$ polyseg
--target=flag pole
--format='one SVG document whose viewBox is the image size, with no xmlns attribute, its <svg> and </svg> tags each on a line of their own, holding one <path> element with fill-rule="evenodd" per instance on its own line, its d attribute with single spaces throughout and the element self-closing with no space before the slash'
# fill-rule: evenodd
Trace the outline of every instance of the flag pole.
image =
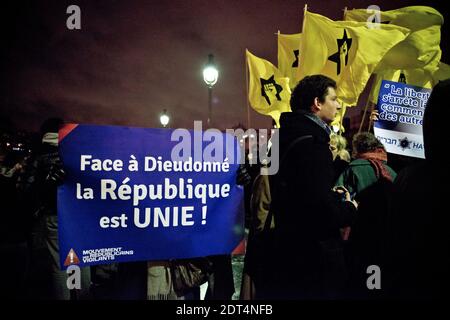
<svg viewBox="0 0 450 320">
<path fill-rule="evenodd" d="M 374 124 L 374 122 L 372 118 L 372 114 L 375 106 L 377 105 L 375 104 L 371 102 L 370 102 L 371 108 L 370 114 L 369 117 L 369 123 L 368 130 L 366 131 L 370 132 Z M 368 100 L 370 101 L 370 99 Z"/>
<path fill-rule="evenodd" d="M 303 14 L 302 29 L 302 34 L 304 33 L 305 21 L 305 17 L 307 10 L 307 6 L 309 5 L 305 4 Z"/>
<path fill-rule="evenodd" d="M 368 99 L 367 99 L 363 114 L 360 124 L 359 128 L 358 133 L 361 133 L 363 124 L 365 122 L 365 118 L 369 104 L 370 98 L 369 96 Z"/>
<path fill-rule="evenodd" d="M 302 49 L 301 47 L 303 43 L 303 41 L 301 41 L 299 49 L 300 54 L 298 60 L 299 58 L 299 65 L 297 68 L 295 76 L 296 76 L 296 80 L 295 78 L 294 81 L 299 81 L 301 76 L 301 70 L 300 72 L 301 65 L 300 60 Z M 305 20 L 308 5 L 306 4 L 305 3 L 303 14 L 302 29 L 301 34 L 304 34 L 305 30 Z"/>
<path fill-rule="evenodd" d="M 339 125 L 339 135 L 341 135 L 342 137 L 343 129 L 342 131 L 343 126 L 343 122 L 347 107 L 346 106 L 342 108 L 344 108 L 344 111 L 342 113 Z"/>
<path fill-rule="evenodd" d="M 375 77 L 374 81 L 372 77 L 372 80 L 370 90 L 366 103 L 364 110 L 363 116 L 362 118 L 358 132 L 359 134 L 362 130 L 362 127 L 365 120 L 365 117 L 367 113 L 370 104 L 371 106 L 370 114 L 372 113 L 376 104 L 375 104 L 370 101 L 370 97 L 372 96 L 372 90 L 374 90 L 376 78 L 376 74 L 373 74 Z M 369 132 L 371 128 L 372 123 L 370 115 L 369 114 L 369 122 L 367 132 Z"/>
<path fill-rule="evenodd" d="M 345 6 L 343 12 L 343 21 L 345 21 L 347 12 L 348 8 L 347 10 L 347 6 Z M 341 119 L 340 128 L 342 128 L 343 118 L 344 118 L 342 115 Z M 346 112 L 346 109 L 345 110 Z"/>
<path fill-rule="evenodd" d="M 249 95 L 249 85 L 248 81 L 249 75 L 247 59 L 247 54 L 245 54 L 244 65 L 245 63 L 245 70 L 246 88 L 246 94 L 247 112 L 247 129 L 249 129 L 251 124 L 250 123 L 250 114 Z M 247 48 L 246 51 L 247 53 Z"/>
</svg>

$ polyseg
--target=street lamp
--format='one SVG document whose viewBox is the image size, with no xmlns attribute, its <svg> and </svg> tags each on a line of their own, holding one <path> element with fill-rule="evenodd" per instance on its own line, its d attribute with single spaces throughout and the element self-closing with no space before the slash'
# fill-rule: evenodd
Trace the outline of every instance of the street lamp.
<svg viewBox="0 0 450 320">
<path fill-rule="evenodd" d="M 163 113 L 160 117 L 160 123 L 164 126 L 162 127 L 166 127 L 168 124 L 170 120 L 170 118 L 167 114 L 167 110 L 165 109 L 164 108 Z"/>
<path fill-rule="evenodd" d="M 204 80 L 208 87 L 208 118 L 207 123 L 208 127 L 210 127 L 212 119 L 212 88 L 216 83 L 218 79 L 218 71 L 214 63 L 214 58 L 213 54 L 209 54 L 208 57 L 208 63 L 205 67 L 203 71 L 203 76 Z"/>
</svg>

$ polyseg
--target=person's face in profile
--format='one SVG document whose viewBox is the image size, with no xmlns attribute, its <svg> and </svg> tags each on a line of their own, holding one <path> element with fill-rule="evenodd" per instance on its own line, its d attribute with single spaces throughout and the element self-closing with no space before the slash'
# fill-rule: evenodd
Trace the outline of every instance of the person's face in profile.
<svg viewBox="0 0 450 320">
<path fill-rule="evenodd" d="M 329 124 L 333 121 L 336 116 L 338 111 L 341 107 L 338 101 L 337 102 L 337 97 L 335 89 L 331 87 L 328 87 L 328 91 L 323 102 L 318 101 L 317 106 L 318 111 L 317 114 L 322 120 L 328 124 Z"/>
</svg>

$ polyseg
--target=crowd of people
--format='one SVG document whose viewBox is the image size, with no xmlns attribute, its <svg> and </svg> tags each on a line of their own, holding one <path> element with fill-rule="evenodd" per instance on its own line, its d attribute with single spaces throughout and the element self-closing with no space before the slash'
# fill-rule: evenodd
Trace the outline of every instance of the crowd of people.
<svg viewBox="0 0 450 320">
<path fill-rule="evenodd" d="M 345 150 L 346 142 L 332 133 L 328 127 L 340 107 L 336 100 L 336 82 L 324 76 L 316 75 L 302 79 L 292 93 L 291 102 L 292 113 L 282 113 L 280 121 L 280 168 L 276 176 L 256 178 L 253 189 L 251 213 L 252 219 L 244 271 L 242 299 L 432 299 L 444 297 L 449 280 L 445 270 L 449 269 L 449 237 L 443 222 L 445 214 L 440 209 L 445 197 L 435 183 L 448 177 L 448 166 L 443 163 L 441 136 L 434 134 L 432 128 L 443 127 L 443 113 L 450 80 L 442 81 L 434 87 L 426 109 L 423 128 L 426 159 L 401 159 L 392 155 L 395 171 L 388 163 L 388 155 L 383 145 L 373 134 L 366 132 L 355 135 L 352 142 L 352 161 Z M 402 168 L 401 164 L 412 163 Z"/>
<path fill-rule="evenodd" d="M 329 127 L 340 107 L 336 93 L 336 81 L 322 75 L 306 76 L 293 90 L 290 103 L 292 112 L 282 113 L 278 133 L 280 157 L 278 174 L 270 176 L 253 174 L 255 167 L 240 166 L 237 183 L 245 186 L 247 205 L 246 226 L 249 231 L 240 299 L 393 299 L 398 298 L 429 299 L 443 297 L 448 280 L 449 256 L 449 238 L 443 223 L 444 212 L 436 209 L 445 198 L 432 182 L 448 178 L 448 169 L 440 153 L 442 137 L 432 134 L 432 127 L 442 121 L 450 80 L 440 82 L 433 90 L 426 109 L 423 128 L 426 159 L 410 161 L 414 163 L 404 168 L 389 165 L 390 160 L 384 146 L 372 133 L 364 132 L 353 136 L 351 157 L 345 138 L 332 132 Z M 30 154 L 12 162 L 4 144 L 0 148 L 2 209 L 1 255 L 9 261 L 0 265 L 5 285 L 1 295 L 9 299 L 200 299 L 198 286 L 180 294 L 173 286 L 174 261 L 159 261 L 112 264 L 81 268 L 81 290 L 68 290 L 67 273 L 60 268 L 58 244 L 57 187 L 64 182 L 65 172 L 58 153 L 58 129 L 63 123 L 62 119 L 52 118 L 43 123 L 40 133 L 40 145 Z M 208 283 L 207 299 L 230 300 L 235 291 L 230 255 L 206 257 L 210 264 L 205 278 Z M 375 269 L 376 284 L 368 284 Z"/>
</svg>

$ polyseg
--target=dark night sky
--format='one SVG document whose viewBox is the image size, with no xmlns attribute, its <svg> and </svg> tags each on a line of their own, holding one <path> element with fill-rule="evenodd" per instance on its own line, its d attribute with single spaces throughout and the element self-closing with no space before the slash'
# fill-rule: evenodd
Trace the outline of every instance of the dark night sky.
<svg viewBox="0 0 450 320">
<path fill-rule="evenodd" d="M 276 65 L 277 46 L 275 33 L 279 30 L 283 33 L 300 33 L 305 1 L 277 0 L 234 0 L 110 1 L 103 0 L 73 1 L 17 1 L 6 7 L 2 1 L 1 31 L 3 46 L 1 57 L 1 120 L 4 124 L 9 121 L 19 129 L 36 130 L 44 119 L 50 116 L 59 116 L 70 122 L 152 127 L 159 127 L 159 114 L 165 107 L 172 118 L 171 127 L 192 127 L 194 120 L 206 120 L 208 99 L 207 90 L 202 78 L 202 67 L 207 61 L 207 54 L 213 53 L 221 74 L 213 92 L 213 125 L 220 128 L 229 128 L 240 122 L 247 124 L 245 69 L 245 47 Z M 309 10 L 336 20 L 342 18 L 343 8 L 365 8 L 371 4 L 378 4 L 383 11 L 410 5 L 431 5 L 442 13 L 446 21 L 443 27 L 443 61 L 448 63 L 449 17 L 442 4 L 437 5 L 427 1 L 312 1 L 308 3 Z M 82 29 L 73 31 L 66 29 L 66 7 L 71 4 L 80 5 Z M 269 127 L 270 120 L 251 111 L 252 127 Z"/>
</svg>

